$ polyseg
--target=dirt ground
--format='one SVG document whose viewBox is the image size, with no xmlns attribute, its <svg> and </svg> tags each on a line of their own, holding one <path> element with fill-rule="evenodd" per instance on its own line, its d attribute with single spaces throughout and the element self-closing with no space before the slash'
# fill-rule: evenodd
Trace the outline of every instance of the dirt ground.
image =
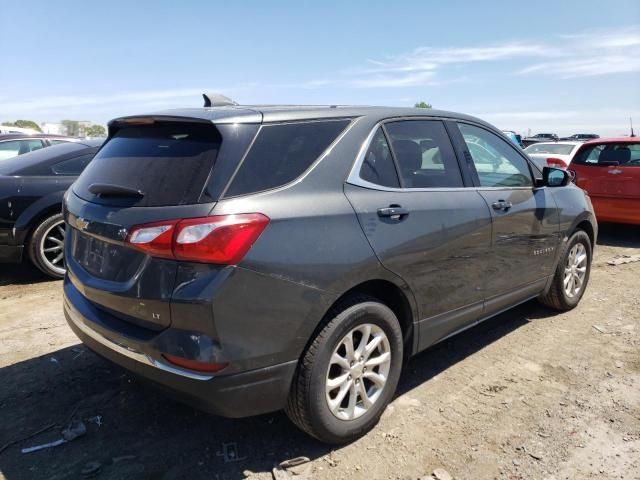
<svg viewBox="0 0 640 480">
<path fill-rule="evenodd" d="M 280 413 L 239 420 L 214 418 L 174 402 L 82 347 L 66 325 L 61 309 L 61 281 L 49 281 L 27 266 L 0 266 L 0 448 L 17 439 L 0 453 L 0 479 L 64 479 L 93 477 L 103 479 L 198 479 L 271 478 L 274 464 L 300 455 L 312 459 L 305 474 L 292 478 L 345 479 L 416 479 L 441 467 L 457 479 L 580 479 L 593 478 L 640 479 L 640 262 L 609 266 L 607 261 L 617 256 L 640 254 L 640 228 L 602 225 L 590 285 L 578 309 L 560 315 L 532 301 L 450 339 L 411 360 L 402 376 L 398 394 L 379 424 L 368 436 L 341 448 L 329 448 L 303 435 Z M 20 449 L 56 440 L 71 418 L 85 421 L 87 434 L 57 447 L 23 455 Z M 51 428 L 25 441 L 21 439 L 53 424 Z"/>
</svg>

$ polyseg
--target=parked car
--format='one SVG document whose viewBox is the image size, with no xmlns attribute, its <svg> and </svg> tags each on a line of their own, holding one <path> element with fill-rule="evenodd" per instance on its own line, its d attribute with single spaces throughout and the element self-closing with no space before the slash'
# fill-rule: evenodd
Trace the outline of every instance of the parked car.
<svg viewBox="0 0 640 480">
<path fill-rule="evenodd" d="M 33 128 L 29 128 L 19 127 L 8 125 L 0 125 L 0 134 L 24 134 L 29 135 L 38 134 L 39 132 Z"/>
<path fill-rule="evenodd" d="M 80 141 L 79 139 L 57 135 L 43 134 L 36 134 L 32 135 L 24 134 L 17 134 L 0 134 L 0 161 L 37 150 L 61 143 L 74 142 Z"/>
<path fill-rule="evenodd" d="M 565 141 L 578 141 L 582 142 L 586 141 L 600 138 L 599 135 L 595 134 L 586 134 L 582 133 L 580 134 L 575 134 L 568 137 L 560 138 L 560 140 Z"/>
<path fill-rule="evenodd" d="M 68 142 L 42 149 L 13 158 L 0 161 L 0 263 L 20 263 L 23 259 L 25 249 L 28 257 L 36 267 L 51 277 L 62 278 L 65 272 L 63 243 L 65 235 L 61 211 L 63 194 L 78 176 L 94 155 L 104 140 L 88 140 L 86 141 Z"/>
<path fill-rule="evenodd" d="M 575 173 L 577 185 L 587 191 L 592 200 L 598 221 L 632 224 L 640 224 L 640 137 L 623 137 L 617 138 L 599 139 L 583 143 L 575 155 L 569 167 Z"/>
<path fill-rule="evenodd" d="M 545 166 L 563 169 L 566 169 L 574 155 L 577 151 L 582 142 L 560 142 L 546 143 L 543 142 L 530 145 L 524 150 L 537 166 L 540 170 Z"/>
<path fill-rule="evenodd" d="M 215 106 L 116 119 L 109 123 L 109 139 L 64 197 L 67 274 L 64 281 L 64 311 L 71 329 L 95 352 L 154 382 L 193 405 L 230 418 L 254 415 L 284 409 L 298 427 L 324 442 L 345 443 L 372 429 L 394 394 L 404 360 L 446 338 L 508 308 L 533 298 L 561 311 L 576 307 L 587 286 L 597 225 L 588 197 L 570 181 L 569 172 L 546 168 L 542 172 L 496 128 L 471 116 L 433 110 L 374 107 L 313 107 Z M 485 163 L 474 154 L 476 145 L 500 157 L 500 162 Z"/>
<path fill-rule="evenodd" d="M 503 131 L 502 133 L 511 141 L 516 145 L 522 148 L 522 138 L 520 135 L 513 131 Z"/>
<path fill-rule="evenodd" d="M 523 146 L 526 147 L 532 144 L 540 142 L 545 142 L 558 141 L 559 137 L 553 133 L 541 133 L 522 139 Z"/>
</svg>

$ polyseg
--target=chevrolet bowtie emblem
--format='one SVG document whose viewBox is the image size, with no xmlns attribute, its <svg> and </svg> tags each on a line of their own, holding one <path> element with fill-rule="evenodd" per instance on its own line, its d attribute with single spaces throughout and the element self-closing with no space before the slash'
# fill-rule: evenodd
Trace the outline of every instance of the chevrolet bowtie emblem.
<svg viewBox="0 0 640 480">
<path fill-rule="evenodd" d="M 79 217 L 76 220 L 76 227 L 80 230 L 86 230 L 89 224 L 89 222 Z"/>
</svg>

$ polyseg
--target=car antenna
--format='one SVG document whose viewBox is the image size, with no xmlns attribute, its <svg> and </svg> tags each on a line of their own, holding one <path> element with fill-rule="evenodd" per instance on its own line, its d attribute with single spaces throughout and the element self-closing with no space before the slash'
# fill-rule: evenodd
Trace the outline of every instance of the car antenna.
<svg viewBox="0 0 640 480">
<path fill-rule="evenodd" d="M 207 93 L 203 93 L 204 103 L 204 107 L 230 106 L 235 106 L 239 104 L 228 97 L 224 96 L 224 95 L 212 92 Z"/>
<path fill-rule="evenodd" d="M 632 117 L 630 117 L 630 132 L 631 130 L 630 136 L 633 137 L 635 136 L 633 128 Z"/>
</svg>

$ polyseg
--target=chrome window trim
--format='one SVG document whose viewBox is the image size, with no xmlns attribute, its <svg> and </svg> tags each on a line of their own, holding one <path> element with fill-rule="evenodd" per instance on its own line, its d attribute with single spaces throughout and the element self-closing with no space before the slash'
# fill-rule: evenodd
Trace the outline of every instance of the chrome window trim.
<svg viewBox="0 0 640 480">
<path fill-rule="evenodd" d="M 346 183 L 374 190 L 390 192 L 432 192 L 439 191 L 450 192 L 468 190 L 474 187 L 440 187 L 400 188 L 382 186 L 368 181 L 361 178 L 359 174 L 367 152 L 370 145 L 378 129 L 382 127 L 384 124 L 399 121 L 413 120 L 414 121 L 439 121 L 443 123 L 448 120 L 456 120 L 455 118 L 445 117 L 413 116 L 405 116 L 401 117 L 394 117 L 385 119 L 377 122 L 367 136 L 363 143 L 347 178 Z M 455 148 L 452 141 L 452 147 L 455 153 Z"/>
</svg>

